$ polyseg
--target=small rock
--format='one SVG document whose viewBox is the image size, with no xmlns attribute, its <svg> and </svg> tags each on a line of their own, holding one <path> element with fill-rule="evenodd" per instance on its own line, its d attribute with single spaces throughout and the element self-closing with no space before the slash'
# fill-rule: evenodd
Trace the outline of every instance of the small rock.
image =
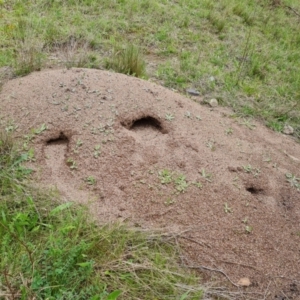
<svg viewBox="0 0 300 300">
<path fill-rule="evenodd" d="M 216 98 L 215 100 L 214 98 L 210 100 L 209 101 L 209 105 L 212 107 L 217 107 L 218 106 L 218 102 Z"/>
<path fill-rule="evenodd" d="M 240 286 L 242 286 L 247 287 L 251 285 L 250 279 L 246 277 L 242 278 L 236 283 Z"/>
<path fill-rule="evenodd" d="M 282 132 L 287 135 L 292 135 L 294 132 L 294 128 L 291 126 L 286 124 L 284 127 Z"/>
<path fill-rule="evenodd" d="M 199 96 L 201 94 L 199 92 L 194 89 L 188 89 L 185 91 L 191 95 L 195 96 Z"/>
</svg>

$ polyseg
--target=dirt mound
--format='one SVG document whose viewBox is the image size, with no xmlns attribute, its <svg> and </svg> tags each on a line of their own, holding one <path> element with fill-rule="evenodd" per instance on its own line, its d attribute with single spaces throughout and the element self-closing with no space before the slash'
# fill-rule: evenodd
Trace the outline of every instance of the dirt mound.
<svg viewBox="0 0 300 300">
<path fill-rule="evenodd" d="M 5 84 L 0 95 L 1 113 L 5 122 L 21 136 L 25 134 L 34 136 L 36 174 L 42 183 L 56 186 L 65 199 L 89 203 L 100 221 L 126 220 L 138 226 L 150 228 L 162 228 L 183 242 L 185 253 L 182 263 L 203 271 L 208 276 L 215 277 L 242 293 L 245 299 L 300 299 L 300 293 L 300 192 L 299 174 L 300 166 L 300 145 L 288 137 L 274 132 L 257 123 L 232 117 L 231 111 L 221 108 L 209 108 L 152 83 L 110 72 L 82 69 L 37 72 L 26 77 L 12 80 Z M 244 277 L 250 278 L 250 287 L 239 287 L 239 280 Z"/>
</svg>

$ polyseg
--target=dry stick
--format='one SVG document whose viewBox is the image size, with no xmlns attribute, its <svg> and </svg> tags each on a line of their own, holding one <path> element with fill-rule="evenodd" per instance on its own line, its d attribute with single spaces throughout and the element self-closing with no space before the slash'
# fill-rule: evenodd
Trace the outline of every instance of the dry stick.
<svg viewBox="0 0 300 300">
<path fill-rule="evenodd" d="M 296 15 L 300 17 L 300 15 L 296 10 L 289 6 L 285 6 L 288 8 L 293 11 Z"/>
<path fill-rule="evenodd" d="M 199 242 L 191 238 L 186 237 L 182 236 L 179 236 L 179 238 L 185 239 L 192 242 L 202 246 L 207 246 L 205 247 L 211 248 L 211 246 L 203 242 Z"/>
<path fill-rule="evenodd" d="M 266 298 L 268 295 L 269 285 L 270 287 L 271 281 L 269 281 L 268 285 L 264 294 L 264 296 L 263 300 L 264 300 L 268 299 Z"/>
<path fill-rule="evenodd" d="M 230 283 L 236 287 L 239 287 L 239 285 L 235 284 L 229 277 L 226 273 L 222 271 L 217 269 L 213 269 L 205 266 L 195 266 L 185 265 L 183 266 L 191 269 L 200 269 L 216 272 L 220 273 L 225 276 Z"/>
<path fill-rule="evenodd" d="M 253 266 L 245 264 L 235 262 L 220 260 L 217 261 L 221 262 L 231 264 L 239 265 L 240 266 L 254 269 L 255 270 L 259 270 Z"/>
</svg>

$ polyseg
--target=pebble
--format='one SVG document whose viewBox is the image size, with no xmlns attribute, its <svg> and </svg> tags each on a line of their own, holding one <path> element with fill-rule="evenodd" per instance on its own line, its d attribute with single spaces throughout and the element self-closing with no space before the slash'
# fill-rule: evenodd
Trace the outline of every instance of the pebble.
<svg viewBox="0 0 300 300">
<path fill-rule="evenodd" d="M 245 277 L 243 278 L 242 278 L 236 283 L 240 286 L 242 286 L 247 287 L 251 285 L 251 282 L 249 278 Z"/>
<path fill-rule="evenodd" d="M 188 89 L 185 91 L 191 95 L 195 96 L 199 96 L 200 94 L 197 90 L 193 89 Z"/>
<path fill-rule="evenodd" d="M 291 126 L 286 124 L 284 127 L 282 132 L 287 135 L 292 135 L 294 132 L 294 128 Z"/>
<path fill-rule="evenodd" d="M 209 101 L 209 105 L 212 107 L 217 107 L 218 106 L 218 102 L 216 98 L 215 100 L 214 98 L 210 100 Z"/>
</svg>

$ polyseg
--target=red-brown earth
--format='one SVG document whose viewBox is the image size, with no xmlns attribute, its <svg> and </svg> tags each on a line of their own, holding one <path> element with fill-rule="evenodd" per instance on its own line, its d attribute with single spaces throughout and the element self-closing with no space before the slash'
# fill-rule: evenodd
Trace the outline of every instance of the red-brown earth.
<svg viewBox="0 0 300 300">
<path fill-rule="evenodd" d="M 153 83 L 119 74 L 89 69 L 73 69 L 37 72 L 23 78 L 13 79 L 4 84 L 0 94 L 1 124 L 14 130 L 17 136 L 31 135 L 36 159 L 32 166 L 37 180 L 44 186 L 57 188 L 65 201 L 75 201 L 90 205 L 92 214 L 101 222 L 119 221 L 153 230 L 158 229 L 174 236 L 181 242 L 183 253 L 181 264 L 194 267 L 204 274 L 204 279 L 214 283 L 212 290 L 226 291 L 218 286 L 228 287 L 227 295 L 240 299 L 300 299 L 300 180 L 300 144 L 290 137 L 274 132 L 255 121 L 237 118 L 229 109 L 200 105 L 201 97 L 192 100 Z M 250 287 L 242 286 L 241 278 L 250 279 Z"/>
</svg>

